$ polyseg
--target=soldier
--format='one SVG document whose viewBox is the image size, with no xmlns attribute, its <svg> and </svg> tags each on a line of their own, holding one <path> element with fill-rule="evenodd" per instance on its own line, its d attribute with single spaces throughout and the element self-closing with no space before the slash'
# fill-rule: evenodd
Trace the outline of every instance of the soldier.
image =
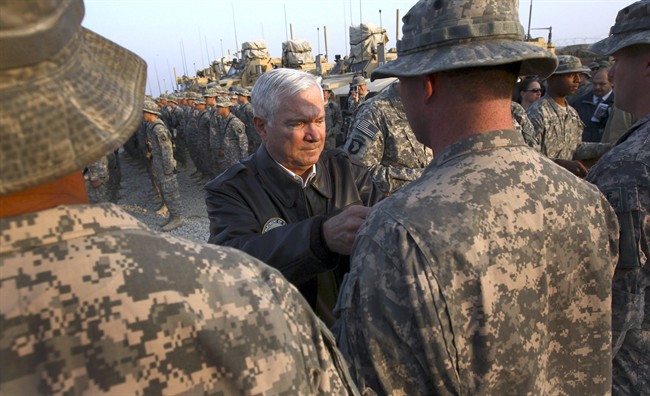
<svg viewBox="0 0 650 396">
<path fill-rule="evenodd" d="M 587 173 L 587 168 L 579 160 L 594 160 L 603 155 L 611 146 L 611 144 L 587 142 L 581 142 L 584 126 L 575 109 L 567 103 L 566 97 L 574 92 L 578 86 L 578 75 L 586 70 L 582 66 L 579 58 L 568 55 L 560 55 L 558 68 L 548 79 L 548 89 L 546 94 L 528 108 L 527 114 L 535 129 L 536 137 L 540 145 L 542 153 L 577 176 L 583 178 Z"/>
<path fill-rule="evenodd" d="M 365 78 L 360 75 L 356 75 L 353 79 L 350 85 L 350 93 L 348 97 L 347 106 L 347 112 L 351 115 L 353 115 L 358 106 L 362 104 L 365 100 L 367 93 L 367 82 Z"/>
<path fill-rule="evenodd" d="M 217 164 L 215 176 L 220 174 L 232 166 L 248 156 L 249 145 L 245 125 L 238 118 L 231 114 L 230 109 L 230 101 L 225 98 L 219 98 L 216 105 L 218 114 L 218 127 L 210 131 L 216 131 L 215 135 L 211 133 L 209 145 L 212 151 L 213 155 L 217 160 Z"/>
<path fill-rule="evenodd" d="M 513 119 L 514 129 L 522 133 L 525 142 L 531 147 L 540 152 L 540 146 L 537 140 L 534 127 L 528 117 L 525 109 L 518 103 L 512 100 L 511 106 L 511 110 Z"/>
<path fill-rule="evenodd" d="M 206 171 L 202 164 L 201 149 L 199 146 L 198 137 L 198 124 L 200 111 L 195 106 L 194 99 L 201 99 L 193 92 L 186 92 L 186 98 L 187 106 L 184 117 L 185 121 L 185 127 L 184 129 L 186 145 L 187 146 L 189 155 L 196 168 L 196 170 L 189 176 L 198 181 L 204 177 Z"/>
<path fill-rule="evenodd" d="M 235 92 L 231 92 L 228 97 L 231 104 L 230 108 L 231 112 L 234 116 L 239 117 L 238 113 L 240 105 L 238 98 L 238 94 Z"/>
<path fill-rule="evenodd" d="M 215 156 L 210 147 L 210 137 L 216 111 L 217 90 L 209 87 L 203 95 L 203 99 L 195 102 L 199 111 L 197 126 L 198 130 L 196 137 L 196 146 L 200 154 L 200 162 L 199 167 L 202 173 L 202 177 L 196 179 L 199 186 L 204 184 L 217 174 L 215 171 L 217 164 Z"/>
<path fill-rule="evenodd" d="M 329 84 L 322 84 L 325 109 L 326 132 L 325 149 L 335 148 L 343 145 L 345 141 L 345 134 L 342 130 L 342 113 L 336 97 L 334 95 Z"/>
<path fill-rule="evenodd" d="M 109 169 L 108 158 L 104 156 L 86 167 L 83 172 L 89 203 L 102 203 L 110 201 L 108 184 L 109 180 Z"/>
<path fill-rule="evenodd" d="M 591 52 L 614 57 L 614 88 L 616 92 L 616 106 L 623 111 L 630 112 L 639 120 L 618 140 L 613 148 L 590 170 L 586 180 L 595 184 L 605 195 L 617 214 L 621 229 L 620 255 L 613 281 L 612 312 L 613 385 L 612 393 L 616 395 L 645 395 L 650 391 L 650 261 L 650 24 L 650 1 L 644 0 L 630 5 L 619 12 L 609 37 L 592 45 Z"/>
<path fill-rule="evenodd" d="M 237 93 L 239 105 L 236 116 L 244 123 L 248 140 L 248 150 L 249 154 L 255 153 L 261 144 L 261 138 L 255 127 L 253 120 L 254 116 L 253 106 L 250 102 L 250 91 L 246 89 L 240 89 Z"/>
<path fill-rule="evenodd" d="M 398 58 L 377 68 L 370 78 L 399 77 L 402 102 L 414 135 L 437 155 L 419 178 L 374 207 L 359 232 L 353 248 L 350 272 L 337 300 L 341 315 L 339 344 L 353 366 L 361 385 L 382 394 L 419 395 L 483 395 L 608 394 L 611 385 L 610 342 L 611 279 L 617 256 L 618 230 L 615 213 L 596 188 L 566 172 L 525 144 L 520 132 L 513 129 L 511 99 L 518 75 L 550 75 L 558 63 L 552 52 L 523 42 L 524 30 L 519 22 L 517 0 L 421 0 L 403 17 L 403 39 L 397 42 Z"/>
<path fill-rule="evenodd" d="M 164 205 L 167 207 L 169 214 L 168 218 L 161 224 L 162 230 L 167 232 L 175 229 L 182 225 L 180 197 L 176 176 L 174 172 L 176 163 L 173 157 L 173 152 L 171 136 L 165 125 L 159 118 L 160 113 L 159 108 L 155 103 L 146 100 L 143 110 L 143 116 L 147 124 L 147 143 L 150 148 L 152 175 L 159 189 Z"/>
<path fill-rule="evenodd" d="M 423 170 L 433 158 L 431 150 L 418 142 L 409 125 L 397 88 L 397 83 L 394 83 L 377 96 L 366 101 L 359 107 L 351 123 L 351 127 L 344 148 L 349 153 L 351 158 L 357 159 L 369 168 L 375 182 L 386 195 L 391 194 L 408 183 L 419 178 Z"/>
</svg>

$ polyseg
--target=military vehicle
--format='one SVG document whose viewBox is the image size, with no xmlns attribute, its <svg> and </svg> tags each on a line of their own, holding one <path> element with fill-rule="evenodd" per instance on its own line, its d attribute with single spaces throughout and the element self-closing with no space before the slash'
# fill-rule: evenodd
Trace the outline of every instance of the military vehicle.
<svg viewBox="0 0 650 396">
<path fill-rule="evenodd" d="M 251 88 L 262 74 L 274 68 L 280 67 L 282 62 L 281 59 L 271 57 L 263 40 L 251 41 L 242 43 L 241 55 L 240 59 L 236 58 L 229 62 L 217 62 L 216 66 L 213 61 L 213 71 L 221 73 L 226 69 L 225 74 L 221 74 L 215 79 L 221 87 L 227 88 L 233 86 Z"/>
<path fill-rule="evenodd" d="M 290 40 L 282 43 L 282 67 L 303 70 L 314 74 L 321 75 L 326 74 L 334 67 L 335 63 L 327 63 L 325 59 L 321 60 L 320 56 L 314 57 L 311 45 L 308 41 L 300 40 Z"/>
</svg>

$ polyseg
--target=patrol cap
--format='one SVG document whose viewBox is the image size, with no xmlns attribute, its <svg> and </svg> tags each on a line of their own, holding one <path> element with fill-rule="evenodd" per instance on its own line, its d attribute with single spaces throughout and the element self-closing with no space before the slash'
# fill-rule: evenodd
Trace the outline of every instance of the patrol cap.
<svg viewBox="0 0 650 396">
<path fill-rule="evenodd" d="M 146 77 L 146 64 L 140 57 L 80 25 L 84 15 L 83 0 L 34 0 L 29 2 L 17 1 L 3 1 L 0 5 L 0 143 L 0 195 L 8 194 L 51 181 L 79 170 L 121 146 L 137 129 L 142 119 L 141 107 L 144 97 Z M 107 98 L 120 98 L 107 105 Z"/>
<path fill-rule="evenodd" d="M 224 97 L 218 97 L 217 99 L 216 106 L 219 107 L 226 107 L 228 108 L 233 105 L 232 104 L 228 98 Z"/>
<path fill-rule="evenodd" d="M 158 105 L 153 101 L 146 100 L 144 103 L 143 110 L 145 112 L 157 115 L 160 115 L 160 109 Z"/>
<path fill-rule="evenodd" d="M 403 18 L 403 38 L 397 42 L 398 58 L 381 66 L 373 71 L 371 78 L 415 76 L 462 68 L 495 66 L 521 62 L 520 75 L 537 75 L 542 79 L 551 74 L 557 65 L 557 60 L 551 52 L 523 41 L 524 31 L 519 21 L 518 12 L 518 0 L 419 0 Z"/>
<path fill-rule="evenodd" d="M 600 55 L 610 55 L 625 47 L 638 44 L 650 44 L 650 0 L 643 0 L 632 4 L 624 8 L 618 12 L 614 26 L 611 27 L 609 37 L 594 44 L 590 48 L 591 51 Z"/>
<path fill-rule="evenodd" d="M 559 55 L 558 58 L 558 65 L 556 69 L 553 73 L 553 75 L 565 74 L 570 73 L 588 73 L 590 70 L 587 68 L 583 67 L 581 62 L 579 58 L 571 55 Z"/>
<path fill-rule="evenodd" d="M 214 88 L 208 88 L 204 94 L 203 95 L 204 98 L 207 98 L 216 97 L 218 94 L 217 90 Z"/>
</svg>

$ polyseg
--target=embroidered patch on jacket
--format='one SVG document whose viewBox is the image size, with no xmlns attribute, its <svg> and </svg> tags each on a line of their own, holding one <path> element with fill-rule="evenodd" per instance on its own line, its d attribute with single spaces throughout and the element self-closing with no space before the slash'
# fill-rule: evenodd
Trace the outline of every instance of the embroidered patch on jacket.
<svg viewBox="0 0 650 396">
<path fill-rule="evenodd" d="M 377 127 L 366 120 L 360 120 L 356 125 L 356 129 L 357 129 L 373 140 L 375 136 L 379 130 Z"/>
<path fill-rule="evenodd" d="M 265 233 L 275 228 L 286 225 L 286 221 L 280 218 L 269 218 L 265 223 L 262 229 L 262 233 Z"/>
</svg>

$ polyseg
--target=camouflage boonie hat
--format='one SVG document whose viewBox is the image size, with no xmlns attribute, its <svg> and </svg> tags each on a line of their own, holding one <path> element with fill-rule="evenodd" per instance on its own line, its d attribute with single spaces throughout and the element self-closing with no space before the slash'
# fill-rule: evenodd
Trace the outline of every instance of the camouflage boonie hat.
<svg viewBox="0 0 650 396">
<path fill-rule="evenodd" d="M 592 61 L 587 67 L 592 71 L 599 69 L 600 67 L 599 63 L 595 61 Z"/>
<path fill-rule="evenodd" d="M 558 58 L 558 65 L 556 69 L 552 75 L 564 74 L 571 73 L 589 73 L 590 69 L 583 67 L 583 66 L 579 58 L 574 56 L 568 55 L 559 55 Z"/>
<path fill-rule="evenodd" d="M 238 99 L 239 94 L 238 96 L 238 94 L 233 92 L 233 94 L 232 92 L 229 96 L 229 99 Z"/>
<path fill-rule="evenodd" d="M 178 100 L 180 99 L 174 95 L 169 95 L 168 97 L 168 101 L 175 103 L 173 104 L 178 104 Z"/>
<path fill-rule="evenodd" d="M 250 97 L 251 95 L 250 91 L 247 89 L 242 88 L 242 89 L 237 90 L 236 94 L 239 96 Z"/>
<path fill-rule="evenodd" d="M 153 101 L 151 101 L 147 100 L 146 102 L 145 100 L 143 107 L 143 111 L 149 113 L 157 115 L 160 115 L 160 109 L 158 105 Z"/>
<path fill-rule="evenodd" d="M 140 57 L 82 26 L 84 7 L 82 0 L 35 0 L 30 2 L 16 1 L 2 1 L 0 12 L 0 196 L 48 182 L 80 170 L 121 146 L 138 128 L 142 119 L 140 108 L 144 98 L 146 75 L 146 64 Z M 106 98 L 119 98 L 116 102 Z"/>
<path fill-rule="evenodd" d="M 552 53 L 534 45 L 523 42 L 524 31 L 519 21 L 517 0 L 421 0 L 403 17 L 403 38 L 397 42 L 398 58 L 381 66 L 373 71 L 371 78 L 418 76 L 442 71 L 465 68 L 494 66 L 521 62 L 520 75 L 537 75 L 542 79 L 551 74 L 557 65 L 557 60 Z"/>
<path fill-rule="evenodd" d="M 220 86 L 216 88 L 217 93 L 220 94 L 228 94 L 229 92 L 228 90 Z"/>
<path fill-rule="evenodd" d="M 637 44 L 650 44 L 650 0 L 644 0 L 631 4 L 618 12 L 615 23 L 611 28 L 609 37 L 594 44 L 590 48 L 591 51 L 600 55 L 610 55 L 625 47 Z"/>
<path fill-rule="evenodd" d="M 228 98 L 224 97 L 220 97 L 218 98 L 217 99 L 216 106 L 219 107 L 226 107 L 228 108 L 233 105 Z"/>
<path fill-rule="evenodd" d="M 203 93 L 203 98 L 207 98 L 216 97 L 218 94 L 217 90 L 214 88 L 208 88 L 204 94 Z"/>
<path fill-rule="evenodd" d="M 194 104 L 197 105 L 203 105 L 207 104 L 207 103 L 203 97 L 199 97 L 199 98 L 194 99 Z"/>
<path fill-rule="evenodd" d="M 327 83 L 325 83 L 321 85 L 322 90 L 325 91 L 332 91 L 331 86 Z"/>
<path fill-rule="evenodd" d="M 360 75 L 356 75 L 358 76 L 354 76 L 350 85 L 352 87 L 354 87 L 367 84 L 367 80 L 362 76 Z"/>
</svg>

